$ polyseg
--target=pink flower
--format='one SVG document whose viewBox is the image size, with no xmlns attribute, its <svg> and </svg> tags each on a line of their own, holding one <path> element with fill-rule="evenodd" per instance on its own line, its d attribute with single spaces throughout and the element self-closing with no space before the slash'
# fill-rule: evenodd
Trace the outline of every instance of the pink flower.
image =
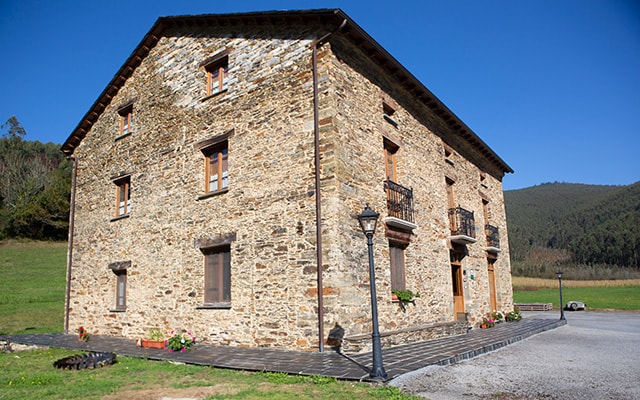
<svg viewBox="0 0 640 400">
<path fill-rule="evenodd" d="M 181 350 L 182 353 L 186 352 L 186 348 L 183 347 Z"/>
</svg>

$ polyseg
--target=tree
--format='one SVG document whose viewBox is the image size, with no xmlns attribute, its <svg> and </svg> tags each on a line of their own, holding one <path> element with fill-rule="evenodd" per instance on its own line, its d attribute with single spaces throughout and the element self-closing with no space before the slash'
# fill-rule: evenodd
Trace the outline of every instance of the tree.
<svg viewBox="0 0 640 400">
<path fill-rule="evenodd" d="M 22 237 L 36 239 L 65 239 L 68 223 L 70 180 L 71 173 L 69 165 L 60 152 L 58 146 L 52 143 L 44 144 L 38 141 L 25 141 L 26 132 L 16 117 L 12 116 L 0 128 L 5 131 L 0 139 L 0 237 Z"/>
</svg>

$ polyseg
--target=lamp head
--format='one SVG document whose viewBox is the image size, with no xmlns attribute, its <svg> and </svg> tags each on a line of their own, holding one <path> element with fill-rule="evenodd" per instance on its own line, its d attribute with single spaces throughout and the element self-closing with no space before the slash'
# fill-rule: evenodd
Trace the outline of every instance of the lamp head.
<svg viewBox="0 0 640 400">
<path fill-rule="evenodd" d="M 358 218 L 361 228 L 363 232 L 366 236 L 373 235 L 375 232 L 379 215 L 380 214 L 371 209 L 367 202 L 365 209 L 359 215 L 358 213 Z"/>
</svg>

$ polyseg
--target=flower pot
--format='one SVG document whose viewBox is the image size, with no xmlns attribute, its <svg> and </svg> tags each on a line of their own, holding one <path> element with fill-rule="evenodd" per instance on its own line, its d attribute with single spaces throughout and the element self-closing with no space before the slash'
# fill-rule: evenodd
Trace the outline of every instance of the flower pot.
<svg viewBox="0 0 640 400">
<path fill-rule="evenodd" d="M 481 329 L 487 329 L 488 326 L 485 324 L 481 324 Z"/>
<path fill-rule="evenodd" d="M 398 297 L 397 294 L 393 293 L 391 297 L 392 301 L 398 301 Z"/>
<path fill-rule="evenodd" d="M 160 341 L 147 339 L 142 339 L 141 342 L 141 347 L 148 348 L 164 349 L 165 347 L 165 342 L 164 340 Z"/>
</svg>

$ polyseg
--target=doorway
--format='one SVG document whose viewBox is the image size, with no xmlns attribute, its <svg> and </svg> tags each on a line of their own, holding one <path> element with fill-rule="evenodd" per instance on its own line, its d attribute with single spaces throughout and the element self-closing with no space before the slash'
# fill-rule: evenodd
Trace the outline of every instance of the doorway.
<svg viewBox="0 0 640 400">
<path fill-rule="evenodd" d="M 490 304 L 492 310 L 497 310 L 497 303 L 496 288 L 494 268 L 494 260 L 488 258 L 488 278 L 489 282 Z"/>
<path fill-rule="evenodd" d="M 454 302 L 454 314 L 457 320 L 461 318 L 461 315 L 465 313 L 464 298 L 463 279 L 463 275 L 460 255 L 456 252 L 450 252 L 451 263 L 452 285 L 453 296 Z"/>
</svg>

